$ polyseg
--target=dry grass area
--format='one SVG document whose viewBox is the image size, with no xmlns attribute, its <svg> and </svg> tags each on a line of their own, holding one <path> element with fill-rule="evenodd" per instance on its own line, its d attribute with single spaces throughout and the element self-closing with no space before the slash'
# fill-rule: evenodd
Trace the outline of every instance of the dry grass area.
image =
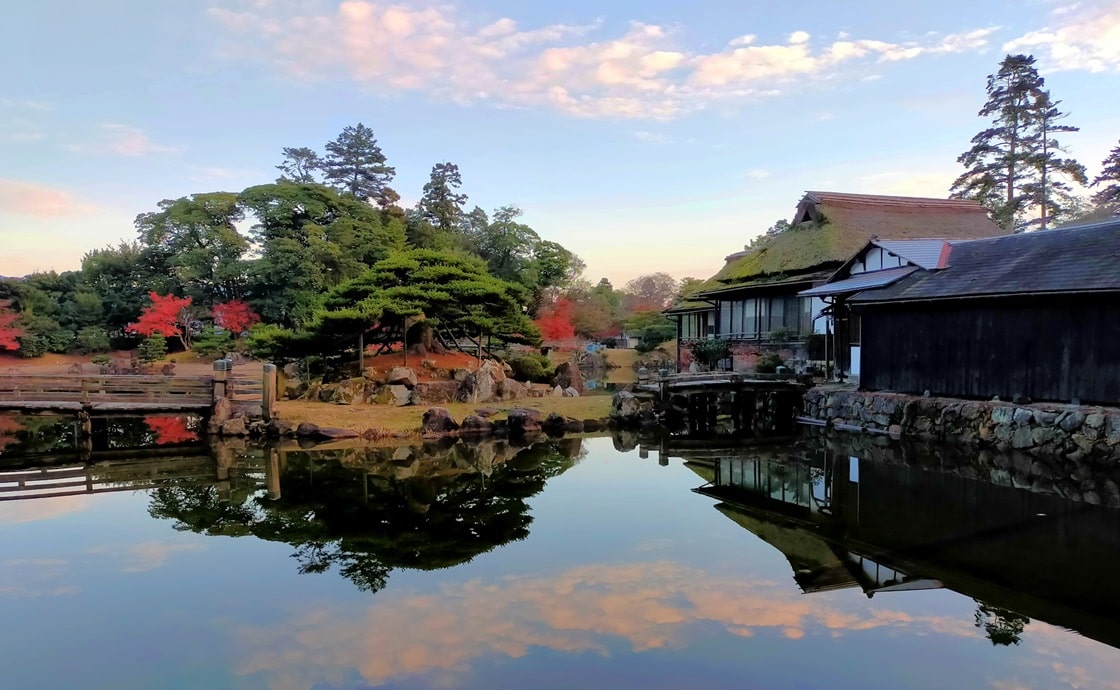
<svg viewBox="0 0 1120 690">
<path fill-rule="evenodd" d="M 633 349 L 606 349 L 601 352 L 609 366 L 617 368 L 632 370 L 639 358 L 639 353 Z"/>
<path fill-rule="evenodd" d="M 490 419 L 504 418 L 509 410 L 517 407 L 537 409 L 545 416 L 553 412 L 580 420 L 606 418 L 611 412 L 611 395 L 593 395 L 578 398 L 533 398 L 492 403 L 454 403 L 398 407 L 386 405 L 339 405 L 301 400 L 285 400 L 277 402 L 277 410 L 281 418 L 291 423 L 308 422 L 324 427 L 343 428 L 361 432 L 370 429 L 389 433 L 418 432 L 424 412 L 430 407 L 439 406 L 447 408 L 455 420 L 460 422 L 480 408 L 499 410 Z"/>
</svg>

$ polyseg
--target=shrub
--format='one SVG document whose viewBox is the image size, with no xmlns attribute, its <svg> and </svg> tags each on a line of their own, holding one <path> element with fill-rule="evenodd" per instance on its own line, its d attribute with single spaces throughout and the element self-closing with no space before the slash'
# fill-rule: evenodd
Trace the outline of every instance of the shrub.
<svg viewBox="0 0 1120 690">
<path fill-rule="evenodd" d="M 139 360 L 146 364 L 150 364 L 159 360 L 166 356 L 167 352 L 166 338 L 159 334 L 154 334 L 143 340 L 137 350 L 137 355 Z"/>
<path fill-rule="evenodd" d="M 192 345 L 192 349 L 198 354 L 205 357 L 215 356 L 224 353 L 227 349 L 232 340 L 230 331 L 219 330 L 212 326 L 207 325 L 201 331 L 194 339 Z"/>
<path fill-rule="evenodd" d="M 717 366 L 719 361 L 731 357 L 730 342 L 726 339 L 715 338 L 696 341 L 692 348 L 693 357 L 699 362 L 713 368 Z"/>
<path fill-rule="evenodd" d="M 768 335 L 768 340 L 775 342 L 787 342 L 800 339 L 801 335 L 797 330 L 787 327 L 780 327 L 771 331 Z"/>
<path fill-rule="evenodd" d="M 520 380 L 525 380 L 537 383 L 550 383 L 555 373 L 555 368 L 547 356 L 538 354 L 525 354 L 512 357 L 507 361 L 513 371 L 513 378 Z"/>
<path fill-rule="evenodd" d="M 76 335 L 74 341 L 73 349 L 80 354 L 89 354 L 108 351 L 110 348 L 110 340 L 108 335 L 103 329 L 95 327 L 86 327 L 79 330 Z"/>
<path fill-rule="evenodd" d="M 20 344 L 19 354 L 23 358 L 28 359 L 38 357 L 47 353 L 48 349 L 48 343 L 46 339 L 39 336 L 27 334 L 26 333 L 19 338 Z"/>
<path fill-rule="evenodd" d="M 768 352 L 759 356 L 756 362 L 756 369 L 757 373 L 763 373 L 768 374 L 776 372 L 777 367 L 785 365 L 784 359 L 778 353 Z"/>
</svg>

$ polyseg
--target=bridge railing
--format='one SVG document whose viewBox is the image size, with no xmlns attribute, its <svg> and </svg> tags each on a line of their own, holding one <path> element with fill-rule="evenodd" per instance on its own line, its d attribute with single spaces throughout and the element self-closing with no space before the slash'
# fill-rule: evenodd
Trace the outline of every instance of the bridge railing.
<svg viewBox="0 0 1120 690">
<path fill-rule="evenodd" d="M 0 407 L 26 407 L 33 403 L 74 403 L 78 405 L 111 403 L 118 404 L 135 404 L 139 407 L 158 405 L 189 407 L 208 407 L 213 401 L 213 383 L 211 377 L 180 377 L 133 375 L 0 375 Z"/>
</svg>

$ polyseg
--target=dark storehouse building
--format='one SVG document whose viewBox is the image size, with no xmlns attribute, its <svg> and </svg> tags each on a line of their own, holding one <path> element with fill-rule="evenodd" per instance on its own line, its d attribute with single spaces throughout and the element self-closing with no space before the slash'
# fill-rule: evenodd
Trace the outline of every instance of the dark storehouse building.
<svg viewBox="0 0 1120 690">
<path fill-rule="evenodd" d="M 936 267 L 916 269 L 891 284 L 851 295 L 847 300 L 860 325 L 860 387 L 864 389 L 982 399 L 1022 399 L 1120 405 L 1120 218 L 1104 222 L 1032 233 L 946 243 L 946 253 Z"/>
</svg>

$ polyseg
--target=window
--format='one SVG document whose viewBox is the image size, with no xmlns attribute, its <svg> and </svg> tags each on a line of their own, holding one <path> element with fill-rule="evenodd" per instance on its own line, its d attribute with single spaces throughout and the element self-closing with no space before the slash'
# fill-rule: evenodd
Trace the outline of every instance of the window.
<svg viewBox="0 0 1120 690">
<path fill-rule="evenodd" d="M 719 304 L 720 313 L 719 328 L 718 332 L 721 334 L 731 334 L 731 302 L 721 301 Z"/>
</svg>

